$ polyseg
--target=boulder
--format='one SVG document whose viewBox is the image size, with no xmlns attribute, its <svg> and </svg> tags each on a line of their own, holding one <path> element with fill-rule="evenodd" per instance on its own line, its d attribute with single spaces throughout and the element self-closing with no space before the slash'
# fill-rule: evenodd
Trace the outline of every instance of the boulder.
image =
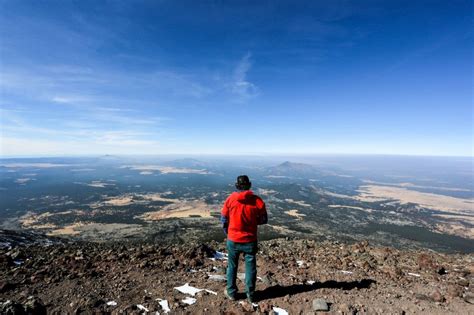
<svg viewBox="0 0 474 315">
<path fill-rule="evenodd" d="M 312 307 L 314 311 L 329 311 L 329 307 L 327 303 L 324 299 L 319 298 L 312 300 Z"/>
<path fill-rule="evenodd" d="M 462 295 L 463 291 L 462 287 L 454 284 L 450 284 L 447 288 L 447 296 L 452 297 L 450 298 L 459 297 Z"/>
<path fill-rule="evenodd" d="M 46 308 L 38 297 L 31 296 L 28 299 L 24 304 L 24 309 L 26 314 L 45 315 L 47 314 Z"/>
<path fill-rule="evenodd" d="M 474 294 L 472 293 L 468 293 L 464 295 L 464 301 L 468 302 L 466 303 L 474 304 Z"/>
<path fill-rule="evenodd" d="M 431 272 L 435 270 L 437 271 L 439 270 L 437 267 L 437 266 L 430 255 L 423 253 L 419 255 L 417 259 L 417 263 L 420 270 L 427 271 Z"/>
<path fill-rule="evenodd" d="M 1 303 L 0 304 L 0 314 L 9 315 L 22 315 L 26 314 L 22 305 L 13 301 L 9 300 L 5 301 L 7 302 Z"/>
<path fill-rule="evenodd" d="M 6 281 L 2 281 L 1 283 L 0 281 L 0 293 L 4 293 L 11 290 L 15 289 L 16 285 L 14 283 Z"/>
<path fill-rule="evenodd" d="M 438 302 L 443 302 L 445 301 L 445 297 L 442 295 L 440 291 L 436 289 L 436 290 L 431 293 L 430 296 L 433 300 L 433 301 Z"/>
</svg>

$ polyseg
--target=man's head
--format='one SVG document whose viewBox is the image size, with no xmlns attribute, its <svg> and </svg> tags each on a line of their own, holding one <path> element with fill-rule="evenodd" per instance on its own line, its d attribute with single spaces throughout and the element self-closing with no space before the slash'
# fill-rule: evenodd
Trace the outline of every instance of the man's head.
<svg viewBox="0 0 474 315">
<path fill-rule="evenodd" d="M 236 180 L 235 187 L 239 190 L 249 190 L 251 187 L 251 183 L 248 176 L 246 175 L 241 175 L 237 177 L 237 182 Z"/>
</svg>

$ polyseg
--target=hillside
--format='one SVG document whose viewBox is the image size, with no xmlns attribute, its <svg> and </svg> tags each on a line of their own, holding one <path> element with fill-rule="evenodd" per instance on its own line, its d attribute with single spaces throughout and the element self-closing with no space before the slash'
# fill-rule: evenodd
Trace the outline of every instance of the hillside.
<svg viewBox="0 0 474 315">
<path fill-rule="evenodd" d="M 414 313 L 447 314 L 465 314 L 474 312 L 474 257 L 470 255 L 449 255 L 426 251 L 401 251 L 393 248 L 372 246 L 366 242 L 350 244 L 283 239 L 261 242 L 258 258 L 258 303 L 253 306 L 241 300 L 234 302 L 224 299 L 225 248 L 223 243 L 174 245 L 137 243 L 102 243 L 80 242 L 64 244 L 57 242 L 24 245 L 8 244 L 4 233 L 0 253 L 0 314 L 43 313 L 73 313 L 77 314 L 106 313 L 119 313 L 138 314 L 146 311 L 163 313 L 166 299 L 171 313 L 180 314 L 218 313 L 235 314 L 256 312 L 262 314 L 283 314 L 278 308 L 286 310 L 291 314 L 313 314 L 316 308 L 327 306 L 331 314 L 410 314 Z M 191 297 L 173 288 L 187 284 L 204 290 Z M 243 283 L 238 281 L 239 288 L 243 290 Z"/>
</svg>

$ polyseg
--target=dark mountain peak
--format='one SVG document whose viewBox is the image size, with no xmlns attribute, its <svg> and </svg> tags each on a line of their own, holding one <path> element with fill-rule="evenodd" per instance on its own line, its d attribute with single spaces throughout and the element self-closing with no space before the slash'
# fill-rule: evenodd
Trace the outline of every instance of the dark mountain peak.
<svg viewBox="0 0 474 315">
<path fill-rule="evenodd" d="M 286 167 L 290 168 L 299 167 L 310 167 L 312 168 L 313 166 L 309 164 L 302 163 L 298 163 L 287 161 L 286 161 L 277 166 L 278 167 Z"/>
<path fill-rule="evenodd" d="M 286 161 L 282 163 L 278 166 L 283 167 L 291 167 L 293 163 L 289 161 Z"/>
<path fill-rule="evenodd" d="M 273 175 L 277 175 L 292 176 L 296 175 L 300 176 L 304 174 L 309 174 L 316 173 L 317 171 L 315 167 L 309 164 L 292 162 L 290 161 L 286 161 L 282 163 L 272 167 L 268 168 L 268 172 L 269 172 Z"/>
<path fill-rule="evenodd" d="M 299 163 L 295 162 L 286 161 L 276 166 L 276 168 L 285 169 L 299 170 L 308 169 L 314 169 L 314 167 L 312 165 L 303 163 Z"/>
</svg>

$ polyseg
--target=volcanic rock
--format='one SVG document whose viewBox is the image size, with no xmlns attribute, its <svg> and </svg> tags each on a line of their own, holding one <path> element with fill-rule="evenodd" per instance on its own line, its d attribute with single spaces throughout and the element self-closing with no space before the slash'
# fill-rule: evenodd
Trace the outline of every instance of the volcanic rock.
<svg viewBox="0 0 474 315">
<path fill-rule="evenodd" d="M 435 290 L 435 291 L 431 293 L 430 297 L 436 302 L 444 302 L 445 300 L 444 296 L 443 296 L 439 290 Z"/>
<path fill-rule="evenodd" d="M 157 299 L 166 299 L 174 313 L 235 313 L 250 312 L 250 305 L 242 306 L 238 303 L 244 300 L 245 284 L 238 280 L 239 299 L 237 303 L 226 300 L 223 294 L 225 283 L 213 280 L 209 275 L 224 275 L 227 263 L 224 259 L 213 259 L 216 251 L 225 252 L 225 244 L 216 242 L 205 244 L 187 242 L 180 244 L 124 242 L 119 243 L 110 242 L 99 243 L 81 242 L 55 243 L 47 246 L 29 244 L 0 249 L 0 314 L 24 314 L 28 309 L 40 314 L 44 308 L 48 313 L 141 313 L 136 305 L 142 305 L 151 311 L 163 313 Z M 401 250 L 393 248 L 372 246 L 365 242 L 346 244 L 331 241 L 293 240 L 278 239 L 260 242 L 257 257 L 257 275 L 262 278 L 257 281 L 256 295 L 259 300 L 258 312 L 265 314 L 272 313 L 275 306 L 284 309 L 291 314 L 307 314 L 332 309 L 343 314 L 384 312 L 389 313 L 445 313 L 466 314 L 471 310 L 474 299 L 474 277 L 465 267 L 474 261 L 471 254 L 444 254 L 422 250 Z M 173 289 L 186 283 L 196 288 L 209 290 L 218 294 L 202 291 L 195 295 L 196 302 L 192 306 L 181 302 L 186 296 Z M 19 265 L 8 263 L 11 253 L 25 257 L 24 263 Z M 441 266 L 449 266 L 449 272 L 443 275 L 438 274 Z M 245 262 L 241 258 L 238 273 L 244 273 Z M 307 269 L 300 268 L 295 261 L 303 261 Z M 111 300 L 118 304 L 112 307 L 106 304 Z M 327 301 L 335 301 L 330 308 Z M 449 303 L 440 303 L 447 298 Z"/>
<path fill-rule="evenodd" d="M 24 307 L 25 313 L 30 314 L 41 315 L 45 315 L 47 314 L 46 307 L 45 307 L 40 299 L 36 297 L 30 296 L 24 305 Z"/>
<path fill-rule="evenodd" d="M 324 299 L 319 298 L 312 300 L 312 307 L 314 311 L 329 311 L 329 307 L 327 303 Z"/>
<path fill-rule="evenodd" d="M 474 294 L 472 293 L 466 293 L 464 297 L 464 301 L 465 301 L 471 304 L 474 304 Z"/>
</svg>

